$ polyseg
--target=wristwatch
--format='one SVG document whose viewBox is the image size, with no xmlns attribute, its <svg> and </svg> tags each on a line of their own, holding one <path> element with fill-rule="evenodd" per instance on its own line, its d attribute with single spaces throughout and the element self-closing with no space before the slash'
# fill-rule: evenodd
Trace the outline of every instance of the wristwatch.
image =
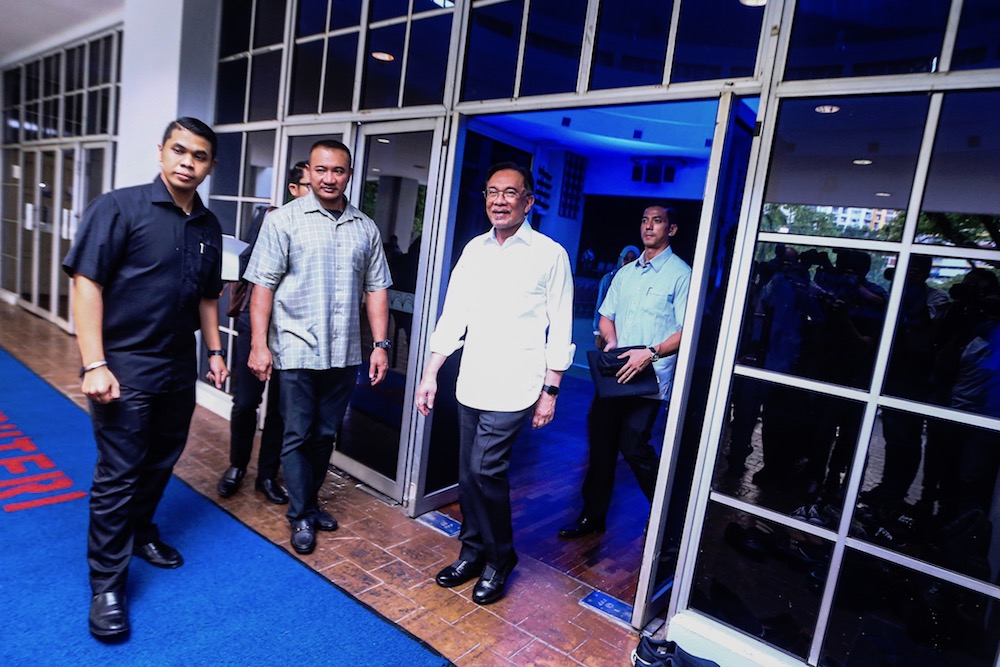
<svg viewBox="0 0 1000 667">
<path fill-rule="evenodd" d="M 652 355 L 650 362 L 655 362 L 659 360 L 660 356 L 657 351 L 655 347 L 651 346 L 648 347 Z"/>
<path fill-rule="evenodd" d="M 380 348 L 386 350 L 391 349 L 392 345 L 391 340 L 385 339 L 387 340 L 373 342 L 373 349 Z"/>
<path fill-rule="evenodd" d="M 558 395 L 560 390 L 558 386 L 543 384 L 542 388 L 542 392 L 546 393 L 554 397 Z"/>
<path fill-rule="evenodd" d="M 221 349 L 208 350 L 208 357 L 217 356 L 222 357 L 224 361 L 226 357 L 225 351 Z"/>
</svg>

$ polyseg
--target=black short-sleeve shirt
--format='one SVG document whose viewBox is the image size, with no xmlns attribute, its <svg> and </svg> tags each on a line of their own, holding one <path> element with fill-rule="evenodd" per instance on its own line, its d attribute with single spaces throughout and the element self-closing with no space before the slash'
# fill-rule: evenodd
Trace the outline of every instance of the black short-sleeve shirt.
<svg viewBox="0 0 1000 667">
<path fill-rule="evenodd" d="M 72 247 L 62 264 L 68 275 L 82 275 L 103 286 L 103 344 L 109 367 L 122 385 L 153 393 L 173 392 L 190 387 L 196 381 L 197 355 L 194 333 L 200 326 L 199 305 L 201 298 L 217 299 L 222 288 L 221 273 L 222 241 L 220 224 L 196 194 L 190 216 L 175 204 L 160 176 L 150 184 L 121 189 L 100 196 L 88 206 Z"/>
</svg>

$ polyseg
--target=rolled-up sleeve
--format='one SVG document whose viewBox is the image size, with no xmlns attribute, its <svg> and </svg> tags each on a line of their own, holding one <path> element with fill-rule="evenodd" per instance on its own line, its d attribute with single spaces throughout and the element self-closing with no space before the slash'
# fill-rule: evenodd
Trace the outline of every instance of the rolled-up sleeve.
<svg viewBox="0 0 1000 667">
<path fill-rule="evenodd" d="M 469 303 L 472 293 L 470 278 L 466 276 L 468 263 L 467 250 L 462 255 L 451 274 L 441 315 L 429 340 L 429 349 L 433 352 L 448 356 L 463 346 L 468 324 Z"/>
<path fill-rule="evenodd" d="M 274 291 L 287 271 L 289 250 L 289 239 L 278 216 L 281 211 L 273 213 L 264 219 L 255 245 L 243 278 L 249 282 L 260 285 Z"/>
<path fill-rule="evenodd" d="M 575 353 L 575 346 L 572 341 L 573 325 L 573 281 L 568 256 L 560 247 L 561 252 L 558 261 L 554 262 L 548 284 L 547 303 L 548 331 L 545 351 L 546 367 L 551 370 L 566 371 L 572 364 Z"/>
</svg>

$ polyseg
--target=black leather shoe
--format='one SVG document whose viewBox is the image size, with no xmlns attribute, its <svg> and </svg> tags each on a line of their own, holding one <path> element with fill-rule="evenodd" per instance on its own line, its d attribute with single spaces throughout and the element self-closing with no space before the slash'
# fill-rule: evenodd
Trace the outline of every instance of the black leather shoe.
<svg viewBox="0 0 1000 667">
<path fill-rule="evenodd" d="M 324 531 L 335 531 L 338 527 L 338 522 L 331 514 L 323 510 L 317 510 L 312 511 L 310 517 L 316 529 Z"/>
<path fill-rule="evenodd" d="M 255 490 L 262 493 L 271 503 L 282 505 L 289 503 L 289 498 L 284 488 L 274 479 L 260 479 L 258 478 L 255 483 Z"/>
<path fill-rule="evenodd" d="M 293 548 L 298 554 L 310 554 L 315 548 L 316 544 L 316 540 L 313 522 L 308 519 L 299 519 L 291 522 L 291 536 L 290 541 Z"/>
<path fill-rule="evenodd" d="M 558 533 L 560 537 L 573 539 L 596 533 L 601 533 L 605 532 L 605 522 L 595 520 L 585 516 L 582 516 L 575 521 L 560 528 Z"/>
<path fill-rule="evenodd" d="M 183 558 L 179 552 L 173 547 L 165 543 L 158 539 L 155 539 L 147 543 L 134 545 L 133 550 L 133 555 L 137 556 L 157 567 L 168 569 L 172 569 L 180 567 L 184 562 Z"/>
<path fill-rule="evenodd" d="M 436 576 L 435 580 L 438 585 L 442 587 L 449 588 L 461 585 L 480 575 L 483 572 L 484 564 L 482 559 L 472 561 L 460 559 L 441 570 Z"/>
<path fill-rule="evenodd" d="M 472 598 L 477 604 L 484 605 L 490 604 L 500 599 L 503 595 L 507 581 L 518 561 L 517 556 L 513 555 L 504 566 L 497 568 L 487 565 L 473 590 Z"/>
<path fill-rule="evenodd" d="M 102 639 L 112 639 L 124 636 L 129 630 L 129 622 L 124 592 L 113 591 L 95 595 L 92 597 L 89 615 L 89 629 L 91 634 Z"/>
<path fill-rule="evenodd" d="M 224 472 L 217 485 L 217 492 L 220 497 L 227 498 L 233 495 L 239 488 L 245 475 L 245 470 L 231 466 Z"/>
</svg>

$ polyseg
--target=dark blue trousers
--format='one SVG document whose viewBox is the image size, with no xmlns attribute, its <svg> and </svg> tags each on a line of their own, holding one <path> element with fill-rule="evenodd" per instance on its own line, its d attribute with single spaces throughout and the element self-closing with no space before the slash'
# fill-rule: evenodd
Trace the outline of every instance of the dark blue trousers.
<svg viewBox="0 0 1000 667">
<path fill-rule="evenodd" d="M 269 383 L 262 382 L 251 372 L 247 365 L 250 351 L 251 336 L 248 312 L 243 312 L 237 320 L 236 328 L 238 333 L 231 370 L 233 374 L 231 385 L 233 397 L 230 425 L 230 465 L 245 470 L 250 461 L 257 427 L 257 411 L 263 397 L 266 385 L 268 388 L 268 411 L 265 420 L 258 457 L 258 479 L 274 479 L 278 474 L 284 427 L 279 408 L 278 374 L 274 373 Z"/>
</svg>

